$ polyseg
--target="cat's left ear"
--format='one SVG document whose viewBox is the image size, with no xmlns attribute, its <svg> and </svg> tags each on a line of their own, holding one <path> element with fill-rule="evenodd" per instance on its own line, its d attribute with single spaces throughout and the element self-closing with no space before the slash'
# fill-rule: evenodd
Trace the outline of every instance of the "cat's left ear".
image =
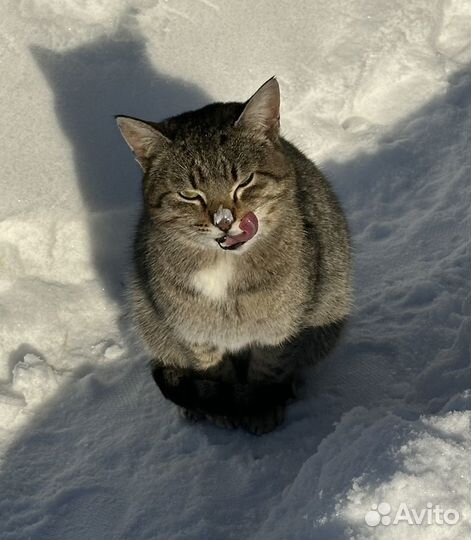
<svg viewBox="0 0 471 540">
<path fill-rule="evenodd" d="M 278 137 L 280 124 L 280 92 L 278 82 L 274 76 L 260 87 L 254 95 L 247 102 L 242 113 L 236 122 L 235 127 L 240 126 L 264 135 L 273 140 Z"/>
<path fill-rule="evenodd" d="M 156 128 L 141 120 L 134 118 L 123 116 L 116 116 L 115 118 L 121 133 L 126 142 L 134 154 L 137 161 L 143 170 L 146 170 L 155 156 L 165 147 L 172 142 L 161 133 Z"/>
</svg>

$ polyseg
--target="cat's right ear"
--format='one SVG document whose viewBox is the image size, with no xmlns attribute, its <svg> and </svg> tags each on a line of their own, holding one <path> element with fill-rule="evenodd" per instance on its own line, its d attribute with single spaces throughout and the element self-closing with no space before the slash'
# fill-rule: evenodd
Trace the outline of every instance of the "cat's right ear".
<svg viewBox="0 0 471 540">
<path fill-rule="evenodd" d="M 144 171 L 147 169 L 153 157 L 159 153 L 164 148 L 172 142 L 155 128 L 147 123 L 143 121 L 133 118 L 119 115 L 115 117 L 118 126 L 123 137 L 135 156 L 136 160 Z"/>
</svg>

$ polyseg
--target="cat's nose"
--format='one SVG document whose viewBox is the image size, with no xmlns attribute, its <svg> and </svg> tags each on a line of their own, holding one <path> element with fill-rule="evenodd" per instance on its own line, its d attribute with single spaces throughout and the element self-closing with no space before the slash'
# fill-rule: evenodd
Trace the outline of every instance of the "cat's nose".
<svg viewBox="0 0 471 540">
<path fill-rule="evenodd" d="M 224 232 L 228 232 L 231 227 L 233 222 L 234 222 L 234 218 L 230 209 L 224 208 L 221 204 L 215 214 L 214 212 L 213 221 L 214 225 L 216 226 Z"/>
</svg>

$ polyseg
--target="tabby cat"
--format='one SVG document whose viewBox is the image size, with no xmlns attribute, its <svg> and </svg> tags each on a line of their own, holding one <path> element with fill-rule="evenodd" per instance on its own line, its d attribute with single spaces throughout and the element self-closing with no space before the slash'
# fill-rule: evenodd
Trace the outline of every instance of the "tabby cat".
<svg viewBox="0 0 471 540">
<path fill-rule="evenodd" d="M 319 348 L 323 348 L 326 336 L 336 337 L 351 307 L 350 262 L 350 242 L 345 218 L 337 200 L 323 175 L 297 148 L 280 136 L 280 92 L 276 78 L 271 78 L 245 103 L 217 103 L 156 123 L 123 116 L 116 117 L 121 132 L 143 171 L 143 208 L 135 239 L 133 280 L 130 289 L 131 311 L 137 328 L 151 355 L 153 376 L 165 397 L 176 403 L 188 419 L 205 418 L 223 426 L 239 426 L 257 435 L 270 431 L 282 422 L 286 403 L 294 397 L 293 384 L 301 362 L 291 346 L 302 333 L 312 329 Z"/>
</svg>

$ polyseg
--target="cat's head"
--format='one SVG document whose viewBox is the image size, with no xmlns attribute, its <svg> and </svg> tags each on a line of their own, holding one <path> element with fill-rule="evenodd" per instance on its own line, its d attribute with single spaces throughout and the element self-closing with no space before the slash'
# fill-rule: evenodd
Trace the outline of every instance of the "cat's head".
<svg viewBox="0 0 471 540">
<path fill-rule="evenodd" d="M 117 116 L 118 126 L 144 172 L 143 189 L 146 212 L 154 224 L 168 237 L 187 244 L 217 250 L 230 250 L 235 253 L 242 253 L 256 244 L 260 240 L 276 233 L 277 228 L 287 219 L 285 203 L 292 198 L 293 177 L 290 166 L 283 153 L 279 137 L 279 113 L 280 97 L 278 82 L 272 77 L 245 103 L 216 103 L 195 111 L 188 112 L 160 123 L 151 123 L 123 116 Z"/>
</svg>

